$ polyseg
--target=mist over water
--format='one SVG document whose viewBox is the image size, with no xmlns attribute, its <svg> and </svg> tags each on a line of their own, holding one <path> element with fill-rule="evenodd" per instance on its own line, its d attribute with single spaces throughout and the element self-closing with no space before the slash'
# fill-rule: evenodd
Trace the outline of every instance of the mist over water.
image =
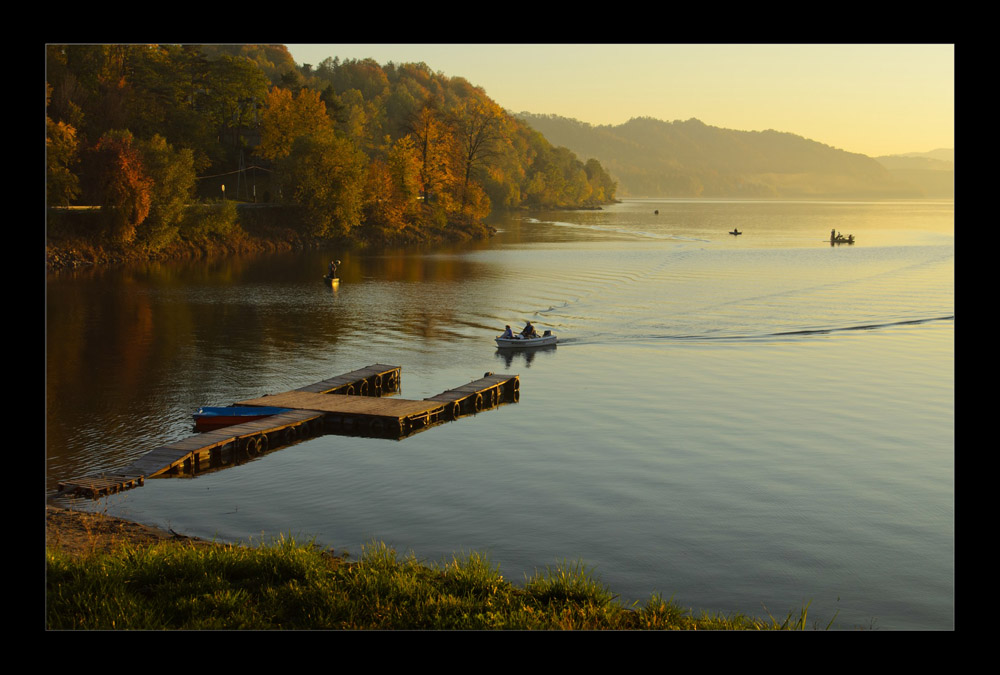
<svg viewBox="0 0 1000 675">
<path fill-rule="evenodd" d="M 520 375 L 521 401 L 396 441 L 325 436 L 269 453 L 256 461 L 192 479 L 157 479 L 117 497 L 83 505 L 194 535 L 236 541 L 291 533 L 357 555 L 373 538 L 432 562 L 473 550 L 485 552 L 512 581 L 564 560 L 583 562 L 627 602 L 647 600 L 654 590 L 696 610 L 782 616 L 809 604 L 809 617 L 842 628 L 951 629 L 954 625 L 954 208 L 951 201 L 873 202 L 630 200 L 603 210 L 497 217 L 492 241 L 420 251 L 340 252 L 342 284 L 334 291 L 320 283 L 329 253 L 305 253 L 51 275 L 47 300 L 47 483 L 122 466 L 155 447 L 192 434 L 192 411 L 288 390 L 374 363 L 402 366 L 402 398 L 424 398 L 475 379 L 489 370 Z M 526 319 L 560 336 L 557 348 L 504 354 L 492 342 L 507 323 L 518 330 Z M 829 245 L 830 229 L 856 235 L 855 245 Z"/>
</svg>

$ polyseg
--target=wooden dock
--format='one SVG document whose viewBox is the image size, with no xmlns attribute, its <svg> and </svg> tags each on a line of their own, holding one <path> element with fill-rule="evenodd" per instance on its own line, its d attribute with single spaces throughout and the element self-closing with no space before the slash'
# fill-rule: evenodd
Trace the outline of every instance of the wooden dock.
<svg viewBox="0 0 1000 675">
<path fill-rule="evenodd" d="M 423 400 L 408 400 L 382 397 L 399 391 L 401 368 L 377 364 L 288 392 L 256 398 L 234 404 L 240 406 L 274 406 L 292 409 L 288 412 L 199 434 L 156 448 L 122 470 L 83 477 L 59 483 L 59 490 L 97 497 L 143 485 L 146 478 L 204 473 L 248 461 L 266 452 L 326 433 L 381 438 L 401 439 L 437 424 L 519 400 L 519 377 L 488 373 L 474 381 Z"/>
<path fill-rule="evenodd" d="M 400 386 L 401 368 L 397 366 L 374 364 L 367 367 L 299 388 L 294 391 L 324 394 L 334 394 L 366 396 L 372 396 L 377 397 L 397 392 Z"/>
</svg>

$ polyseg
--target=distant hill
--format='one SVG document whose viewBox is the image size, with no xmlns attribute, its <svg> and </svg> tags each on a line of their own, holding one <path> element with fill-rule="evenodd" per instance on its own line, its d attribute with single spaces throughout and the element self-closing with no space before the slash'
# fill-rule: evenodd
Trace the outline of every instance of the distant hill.
<svg viewBox="0 0 1000 675">
<path fill-rule="evenodd" d="M 938 149 L 924 153 L 907 153 L 902 155 L 880 156 L 876 158 L 897 179 L 914 185 L 920 188 L 926 197 L 954 198 L 954 149 Z"/>
<path fill-rule="evenodd" d="M 665 197 L 906 198 L 929 196 L 925 188 L 933 184 L 934 192 L 944 189 L 941 181 L 935 182 L 919 169 L 890 167 L 865 155 L 847 152 L 789 133 L 774 131 L 739 131 L 709 126 L 696 119 L 668 122 L 647 118 L 634 118 L 618 126 L 595 126 L 568 118 L 522 112 L 517 115 L 555 145 L 566 147 L 582 158 L 596 158 L 619 184 L 618 196 Z"/>
<path fill-rule="evenodd" d="M 901 157 L 919 157 L 954 163 L 954 149 L 942 148 L 926 152 L 918 152 L 904 153 Z"/>
</svg>

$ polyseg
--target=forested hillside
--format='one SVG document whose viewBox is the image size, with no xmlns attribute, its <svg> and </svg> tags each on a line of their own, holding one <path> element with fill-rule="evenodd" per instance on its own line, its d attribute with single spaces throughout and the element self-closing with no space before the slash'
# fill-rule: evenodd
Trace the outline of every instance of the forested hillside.
<svg viewBox="0 0 1000 675">
<path fill-rule="evenodd" d="M 870 157 L 837 149 L 793 134 L 774 131 L 739 131 L 709 126 L 697 120 L 666 122 L 649 118 L 635 118 L 616 126 L 596 126 L 557 116 L 520 113 L 519 117 L 554 143 L 566 146 L 583 158 L 597 158 L 618 183 L 620 196 L 649 197 L 775 197 L 797 198 L 816 197 L 919 197 L 923 195 L 917 187 L 894 176 L 882 165 Z"/>
<path fill-rule="evenodd" d="M 50 45 L 46 47 L 47 203 L 54 207 L 97 205 L 99 214 L 88 221 L 93 235 L 109 246 L 155 252 L 183 242 L 244 236 L 233 202 L 285 205 L 296 210 L 299 234 L 319 240 L 344 239 L 375 243 L 419 241 L 484 235 L 482 220 L 493 208 L 596 206 L 614 201 L 616 186 L 596 159 L 584 163 L 566 148 L 552 146 L 541 134 L 504 112 L 483 90 L 461 78 L 434 72 L 425 64 L 390 64 L 329 58 L 315 67 L 297 65 L 283 45 Z"/>
</svg>

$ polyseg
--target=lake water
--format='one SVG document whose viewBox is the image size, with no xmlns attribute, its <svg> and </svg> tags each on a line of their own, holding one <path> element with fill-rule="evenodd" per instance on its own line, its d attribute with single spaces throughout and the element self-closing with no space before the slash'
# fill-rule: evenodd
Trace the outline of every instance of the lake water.
<svg viewBox="0 0 1000 675">
<path fill-rule="evenodd" d="M 47 279 L 47 484 L 125 465 L 157 446 L 194 434 L 190 415 L 201 405 L 221 405 L 289 390 L 375 363 L 402 366 L 402 398 L 424 398 L 476 379 L 486 371 L 520 375 L 520 401 L 395 441 L 327 435 L 278 450 L 249 463 L 193 478 L 167 478 L 101 501 L 76 500 L 77 505 L 207 538 L 236 542 L 289 534 L 357 555 L 374 539 L 431 563 L 473 551 L 483 552 L 512 582 L 561 562 L 581 562 L 628 604 L 658 593 L 694 610 L 782 618 L 808 604 L 810 623 L 838 628 L 952 630 L 955 624 L 954 205 L 952 201 L 869 202 L 630 200 L 599 211 L 537 213 L 496 218 L 499 234 L 488 242 L 416 251 L 339 252 L 341 284 L 335 291 L 320 281 L 331 253 L 309 252 L 53 274 Z M 492 341 L 507 323 L 518 330 L 527 318 L 560 336 L 558 347 L 533 353 L 500 354 Z M 830 246 L 830 229 L 856 235 L 856 244 Z"/>
</svg>

